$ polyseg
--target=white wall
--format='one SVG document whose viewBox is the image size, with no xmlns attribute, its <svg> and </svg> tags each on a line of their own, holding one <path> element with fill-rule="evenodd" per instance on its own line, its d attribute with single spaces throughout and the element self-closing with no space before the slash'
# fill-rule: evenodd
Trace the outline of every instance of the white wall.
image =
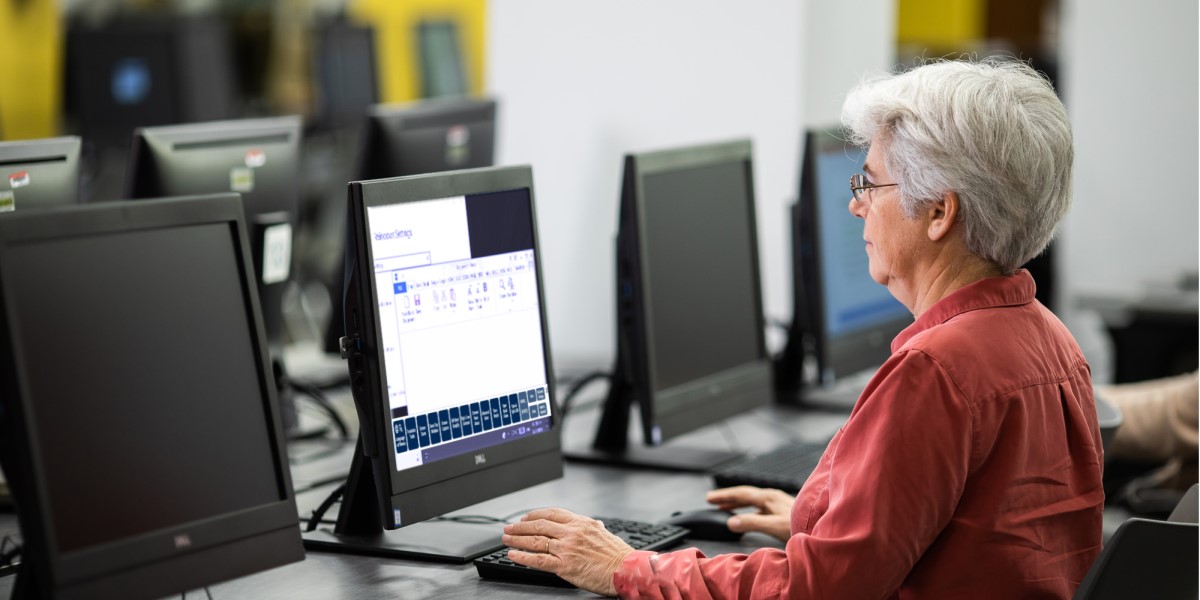
<svg viewBox="0 0 1200 600">
<path fill-rule="evenodd" d="M 1147 284 L 1174 280 L 1182 273 L 1198 270 L 1198 234 L 1200 219 L 1198 156 L 1198 9 L 1196 0 L 1064 0 L 1061 72 L 1062 89 L 1075 134 L 1074 204 L 1062 228 L 1060 267 L 1068 299 L 1082 293 L 1138 295 Z"/>
<path fill-rule="evenodd" d="M 753 138 L 758 220 L 767 317 L 790 319 L 791 288 L 785 205 L 795 197 L 802 125 L 807 119 L 806 69 L 813 65 L 838 65 L 830 70 L 854 82 L 864 70 L 884 68 L 892 58 L 892 2 L 885 0 L 846 3 L 858 9 L 811 6 L 830 2 L 755 0 L 736 2 L 685 0 L 564 2 L 560 0 L 494 0 L 489 3 L 487 89 L 500 100 L 498 163 L 533 165 L 552 342 L 558 363 L 606 365 L 614 353 L 614 243 L 622 154 L 739 137 Z M 820 36 L 822 56 L 806 59 L 809 36 Z M 847 23 L 867 23 L 866 35 L 847 35 Z M 822 17 L 818 23 L 804 17 L 809 10 Z M 882 64 L 878 48 L 887 48 Z M 821 88 L 843 87 L 839 81 Z"/>
<path fill-rule="evenodd" d="M 841 107 L 848 91 L 866 75 L 889 70 L 896 64 L 896 0 L 811 0 L 803 3 L 805 12 L 801 32 L 804 37 L 804 52 L 802 93 L 804 106 L 803 121 L 805 126 L 825 127 L 840 122 Z"/>
</svg>

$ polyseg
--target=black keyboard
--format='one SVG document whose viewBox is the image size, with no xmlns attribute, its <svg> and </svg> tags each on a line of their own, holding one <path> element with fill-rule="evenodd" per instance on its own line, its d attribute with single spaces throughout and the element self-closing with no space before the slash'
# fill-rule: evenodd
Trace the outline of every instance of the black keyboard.
<svg viewBox="0 0 1200 600">
<path fill-rule="evenodd" d="M 606 529 L 619 537 L 636 550 L 644 550 L 655 551 L 669 548 L 679 544 L 689 531 L 679 526 L 602 517 L 593 517 L 604 523 Z M 473 560 L 479 575 L 484 578 L 532 584 L 570 587 L 574 586 L 552 573 L 524 566 L 511 561 L 507 555 L 508 547 Z"/>
<path fill-rule="evenodd" d="M 721 465 L 710 471 L 718 488 L 742 485 L 779 489 L 792 494 L 796 494 L 816 467 L 826 447 L 826 444 L 799 442 L 791 442 L 765 453 Z"/>
</svg>

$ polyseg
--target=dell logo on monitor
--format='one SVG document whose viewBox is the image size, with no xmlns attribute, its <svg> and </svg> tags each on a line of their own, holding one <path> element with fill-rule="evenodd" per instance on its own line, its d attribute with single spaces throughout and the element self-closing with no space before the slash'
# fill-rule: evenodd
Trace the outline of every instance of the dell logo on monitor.
<svg viewBox="0 0 1200 600">
<path fill-rule="evenodd" d="M 486 458 L 485 454 L 481 453 L 474 456 L 474 460 L 476 465 L 481 465 L 486 463 Z"/>
<path fill-rule="evenodd" d="M 181 549 L 189 547 L 192 545 L 192 542 L 189 535 L 185 533 L 186 534 L 179 534 L 174 536 L 174 545 L 176 549 Z"/>
</svg>

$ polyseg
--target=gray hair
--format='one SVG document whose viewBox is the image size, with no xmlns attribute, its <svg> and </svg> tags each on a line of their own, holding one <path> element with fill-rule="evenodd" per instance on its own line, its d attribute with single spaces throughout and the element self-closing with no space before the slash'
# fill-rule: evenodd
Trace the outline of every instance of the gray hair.
<svg viewBox="0 0 1200 600">
<path fill-rule="evenodd" d="M 865 80 L 848 94 L 841 117 L 853 143 L 865 147 L 877 138 L 883 146 L 884 166 L 899 186 L 903 214 L 912 219 L 921 207 L 953 190 L 959 197 L 965 244 L 970 252 L 992 262 L 1009 275 L 1047 247 L 1069 206 L 1073 155 L 1072 134 L 1064 107 L 1047 79 L 1023 61 L 987 59 L 978 62 L 934 61 L 898 75 Z"/>
</svg>

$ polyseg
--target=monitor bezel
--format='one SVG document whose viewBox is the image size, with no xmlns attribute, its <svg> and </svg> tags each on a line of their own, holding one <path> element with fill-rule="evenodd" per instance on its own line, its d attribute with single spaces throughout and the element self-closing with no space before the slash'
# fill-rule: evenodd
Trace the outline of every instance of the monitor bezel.
<svg viewBox="0 0 1200 600">
<path fill-rule="evenodd" d="M 810 316 L 806 319 L 813 337 L 816 358 L 818 383 L 829 387 L 840 379 L 882 364 L 890 352 L 890 341 L 913 322 L 911 313 L 887 320 L 866 328 L 861 328 L 835 336 L 829 333 L 825 295 L 825 275 L 822 263 L 823 233 L 820 226 L 821 209 L 817 186 L 817 160 L 820 155 L 831 152 L 851 152 L 856 155 L 865 155 L 864 149 L 852 144 L 848 132 L 840 127 L 810 129 L 807 133 L 799 208 L 801 225 L 800 238 L 810 240 L 810 251 L 798 253 L 795 259 L 802 261 L 800 268 L 803 280 L 796 294 L 803 294 Z M 847 204 L 850 200 L 850 193 L 847 187 Z"/>
<path fill-rule="evenodd" d="M 99 578 L 128 575 L 129 570 L 149 569 L 240 541 L 297 527 L 298 519 L 273 376 L 267 357 L 267 348 L 239 195 L 234 193 L 151 200 L 135 204 L 113 202 L 55 208 L 19 214 L 0 222 L 0 323 L 0 370 L 4 384 L 0 391 L 8 399 L 4 427 L 11 444 L 4 468 L 17 471 L 10 474 L 26 548 L 45 549 L 45 571 L 38 573 L 41 584 L 55 588 L 82 585 Z M 111 234 L 139 230 L 184 227 L 208 224 L 227 224 L 238 243 L 236 254 L 248 319 L 254 328 L 251 338 L 258 361 L 256 365 L 281 499 L 277 501 L 75 551 L 62 552 L 56 547 L 53 518 L 42 509 L 47 493 L 32 412 L 26 405 L 33 400 L 22 375 L 25 359 L 14 340 L 21 332 L 12 292 L 3 284 L 11 246 L 53 239 Z M 26 563 L 41 563 L 41 556 L 25 556 Z M 235 567 L 229 577 L 253 572 Z M 181 536 L 186 536 L 187 545 L 177 548 Z"/>
<path fill-rule="evenodd" d="M 392 529 L 425 520 L 424 511 L 415 508 L 402 497 L 433 485 L 488 471 L 500 471 L 506 466 L 537 456 L 561 455 L 560 420 L 557 408 L 540 246 L 537 226 L 532 171 L 528 166 L 471 169 L 350 183 L 350 213 L 352 232 L 368 232 L 367 208 L 521 189 L 528 190 L 535 256 L 535 267 L 548 393 L 551 409 L 551 431 L 489 447 L 481 451 L 447 458 L 398 472 L 391 439 L 393 434 L 386 394 L 386 380 L 379 349 L 374 342 L 381 327 L 377 308 L 379 300 L 370 269 L 358 272 L 357 282 L 361 308 L 369 313 L 349 318 L 361 327 L 361 354 L 365 359 L 361 381 L 352 373 L 354 386 L 362 385 L 367 406 L 355 399 L 364 422 L 374 424 L 360 429 L 367 455 L 373 458 L 376 482 L 387 483 L 377 493 L 390 499 L 392 509 L 407 515 L 398 523 L 388 514 L 383 521 L 385 528 Z M 374 255 L 369 242 L 363 235 L 351 235 L 355 260 L 351 268 L 373 264 Z M 455 506 L 445 505 L 446 512 L 498 495 L 498 487 L 482 492 L 483 497 L 476 499 L 464 495 Z M 527 481 L 512 481 L 503 494 L 530 486 Z M 561 476 L 561 459 L 557 474 L 541 480 L 546 481 Z M 486 455 L 486 462 L 480 463 L 479 454 Z M 357 308 L 347 304 L 347 312 Z"/>
<path fill-rule="evenodd" d="M 771 402 L 770 370 L 771 364 L 765 341 L 763 300 L 753 168 L 752 143 L 748 138 L 725 142 L 632 154 L 627 156 L 627 177 L 632 176 L 632 203 L 636 232 L 637 272 L 631 275 L 637 279 L 637 292 L 634 299 L 638 316 L 635 320 L 644 346 L 640 352 L 647 370 L 634 383 L 638 387 L 644 440 L 647 445 L 656 445 L 703 426 Z M 751 252 L 755 315 L 758 358 L 717 373 L 712 373 L 668 389 L 657 390 L 654 334 L 647 240 L 645 178 L 651 175 L 732 162 L 741 163 L 745 170 L 746 192 Z M 715 404 L 711 400 L 713 386 L 724 387 L 722 391 L 746 389 L 752 402 Z"/>
</svg>

